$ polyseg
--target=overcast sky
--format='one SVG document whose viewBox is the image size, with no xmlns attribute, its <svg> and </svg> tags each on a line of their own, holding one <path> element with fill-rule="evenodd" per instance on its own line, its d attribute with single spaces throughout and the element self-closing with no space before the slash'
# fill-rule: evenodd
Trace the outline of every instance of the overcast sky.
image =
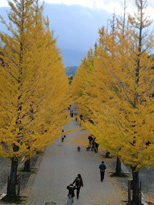
<svg viewBox="0 0 154 205">
<path fill-rule="evenodd" d="M 73 5 L 73 4 L 96 9 L 102 9 L 112 13 L 115 11 L 116 13 L 120 12 L 121 2 L 123 2 L 123 0 L 43 0 L 48 3 L 60 4 Z M 148 6 L 148 14 L 152 17 L 150 18 L 154 19 L 154 0 L 147 0 Z M 136 0 L 127 0 L 128 8 L 128 12 L 132 12 L 133 10 L 133 5 L 135 1 Z M 7 1 L 8 0 L 0 0 L 0 7 L 3 7 L 8 6 Z"/>
<path fill-rule="evenodd" d="M 78 67 L 81 62 L 81 60 L 85 57 L 89 49 L 93 47 L 95 43 L 98 39 L 98 31 L 103 25 L 105 26 L 108 22 L 108 20 L 112 18 L 113 13 L 118 14 L 122 11 L 121 6 L 121 2 L 124 2 L 124 0 L 44 0 L 45 2 L 44 15 L 49 17 L 50 23 L 50 27 L 54 32 L 54 37 L 58 37 L 57 40 L 58 48 L 61 50 L 65 66 L 71 66 L 77 65 Z M 149 6 L 148 13 L 149 17 L 154 20 L 154 0 L 148 0 L 147 2 Z M 128 5 L 127 10 L 128 13 L 132 13 L 134 6 L 135 0 L 126 0 Z M 0 7 L 8 7 L 7 0 L 0 0 Z M 6 11 L 4 14 L 5 8 L 1 8 L 2 13 L 6 19 Z M 5 31 L 3 25 L 0 25 L 1 29 Z"/>
</svg>

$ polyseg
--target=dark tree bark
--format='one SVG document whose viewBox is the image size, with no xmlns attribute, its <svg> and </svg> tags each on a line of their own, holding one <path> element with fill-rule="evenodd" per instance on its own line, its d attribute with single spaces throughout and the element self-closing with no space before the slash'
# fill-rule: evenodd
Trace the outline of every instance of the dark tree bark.
<svg viewBox="0 0 154 205">
<path fill-rule="evenodd" d="M 116 173 L 114 173 L 118 176 L 121 176 L 121 162 L 119 158 L 117 156 L 116 165 Z"/>
<path fill-rule="evenodd" d="M 17 160 L 12 158 L 11 161 L 11 169 L 10 176 L 8 181 L 9 185 L 8 183 L 7 196 L 5 197 L 11 201 L 14 201 L 16 198 L 17 197 L 16 190 L 17 174 L 18 161 Z"/>
<path fill-rule="evenodd" d="M 141 205 L 141 192 L 140 188 L 139 175 L 139 171 L 135 172 L 135 170 L 133 167 L 132 171 L 133 177 L 133 197 L 132 204 L 135 205 Z"/>
<path fill-rule="evenodd" d="M 29 158 L 26 162 L 25 160 L 24 167 L 24 171 L 26 172 L 30 172 L 30 160 Z"/>
</svg>

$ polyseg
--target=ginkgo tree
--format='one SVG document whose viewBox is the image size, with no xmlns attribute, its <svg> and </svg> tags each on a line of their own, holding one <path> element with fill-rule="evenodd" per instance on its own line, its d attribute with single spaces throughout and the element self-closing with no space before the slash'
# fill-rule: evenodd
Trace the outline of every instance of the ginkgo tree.
<svg viewBox="0 0 154 205">
<path fill-rule="evenodd" d="M 1 16 L 1 21 L 5 24 L 11 34 L 0 32 L 0 57 L 2 62 L 0 66 L 0 149 L 0 156 L 8 158 L 11 160 L 11 167 L 7 197 L 10 200 L 16 200 L 16 181 L 18 161 L 25 156 L 25 160 L 35 155 L 37 151 L 41 150 L 45 147 L 54 142 L 56 138 L 60 136 L 62 128 L 68 121 L 66 109 L 70 103 L 69 89 L 68 80 L 66 76 L 61 56 L 56 44 L 56 39 L 54 39 L 49 27 L 49 21 L 42 16 L 43 5 L 39 6 L 38 0 L 14 0 L 12 1 L 8 1 L 11 10 L 8 15 L 10 22 L 8 26 Z"/>
<path fill-rule="evenodd" d="M 73 98 L 77 104 L 83 119 L 89 119 L 90 121 L 89 115 L 89 111 L 88 107 L 86 107 L 88 99 L 89 100 L 91 100 L 92 94 L 91 89 L 88 87 L 92 87 L 92 82 L 87 79 L 89 79 L 91 75 L 93 75 L 95 71 L 93 61 L 94 63 L 94 53 L 92 49 L 90 49 L 88 53 L 86 58 L 83 59 L 81 64 L 77 71 L 76 72 L 75 78 L 73 80 L 71 87 L 72 88 L 71 91 Z M 83 97 L 84 95 L 84 99 Z"/>
<path fill-rule="evenodd" d="M 88 116 L 94 123 L 85 122 L 85 127 L 95 136 L 100 146 L 110 151 L 113 156 L 119 157 L 121 161 L 128 165 L 132 169 L 133 177 L 133 196 L 132 205 L 141 205 L 140 197 L 139 170 L 143 167 L 149 167 L 154 164 L 154 130 L 153 126 L 154 122 L 154 105 L 153 90 L 154 86 L 153 59 L 151 55 L 151 50 L 153 47 L 153 37 L 144 32 L 144 31 L 150 24 L 145 14 L 146 2 L 142 0 L 136 0 L 137 12 L 133 17 L 129 16 L 128 21 L 130 24 L 126 33 L 125 33 L 117 27 L 113 32 L 109 33 L 103 28 L 99 31 L 100 37 L 98 46 L 95 50 L 96 54 L 94 58 L 94 63 L 95 73 L 88 76 L 88 80 L 92 85 L 85 88 L 94 94 L 86 96 L 88 92 L 86 92 L 82 95 L 83 101 L 89 97 L 91 99 L 87 101 L 86 105 L 81 103 L 82 108 L 89 111 Z M 85 82 L 80 81 L 80 84 L 85 84 Z M 77 78 L 79 74 L 74 77 Z"/>
</svg>

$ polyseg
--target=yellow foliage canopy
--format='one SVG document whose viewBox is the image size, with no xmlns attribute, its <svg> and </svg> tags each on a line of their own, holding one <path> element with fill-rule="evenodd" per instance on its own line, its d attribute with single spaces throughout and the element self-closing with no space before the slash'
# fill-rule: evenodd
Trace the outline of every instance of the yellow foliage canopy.
<svg viewBox="0 0 154 205">
<path fill-rule="evenodd" d="M 68 79 L 65 74 L 64 67 L 62 63 L 62 59 L 56 45 L 56 41 L 53 37 L 49 29 L 49 22 L 43 18 L 41 14 L 43 7 L 37 8 L 33 1 L 30 4 L 29 1 L 21 1 L 21 4 L 15 4 L 10 3 L 11 8 L 11 12 L 9 15 L 11 22 L 15 24 L 15 30 L 11 25 L 10 28 L 13 36 L 9 36 L 6 34 L 0 33 L 1 42 L 0 53 L 1 62 L 0 69 L 0 156 L 17 159 L 24 157 L 32 157 L 37 151 L 42 149 L 55 141 L 56 138 L 60 136 L 63 125 L 68 122 L 67 115 L 68 115 L 65 110 L 70 103 Z"/>
<path fill-rule="evenodd" d="M 83 61 L 74 79 L 73 85 L 73 96 L 77 103 L 85 120 L 84 126 L 96 137 L 96 141 L 113 155 L 120 158 L 124 163 L 138 170 L 143 167 L 147 166 L 148 167 L 154 164 L 154 108 L 153 87 L 154 83 L 153 64 L 153 58 L 149 56 L 149 52 L 145 50 L 139 51 L 138 46 L 134 47 L 134 41 L 137 39 L 132 37 L 132 32 L 128 35 L 124 39 L 118 30 L 111 34 L 105 32 L 103 27 L 99 32 L 100 36 L 99 40 L 99 44 L 95 49 L 95 54 L 91 62 L 89 56 Z M 89 122 L 90 119 L 93 123 Z"/>
</svg>

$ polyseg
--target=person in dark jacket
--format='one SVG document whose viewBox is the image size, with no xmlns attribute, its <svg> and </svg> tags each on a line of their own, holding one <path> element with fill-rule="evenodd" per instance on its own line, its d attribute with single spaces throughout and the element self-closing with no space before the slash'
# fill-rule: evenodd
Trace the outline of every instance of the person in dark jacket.
<svg viewBox="0 0 154 205">
<path fill-rule="evenodd" d="M 94 152 L 97 153 L 98 151 L 99 144 L 95 142 L 94 145 Z"/>
<path fill-rule="evenodd" d="M 100 171 L 101 183 L 104 179 L 105 172 L 106 168 L 106 164 L 105 166 L 104 161 L 102 161 L 102 162 L 99 166 Z"/>
<path fill-rule="evenodd" d="M 61 136 L 61 141 L 63 142 L 65 137 L 64 137 L 63 133 Z M 62 133 L 64 132 L 63 128 L 62 130 Z"/>
<path fill-rule="evenodd" d="M 92 144 L 92 141 L 93 139 L 91 135 L 88 137 L 89 142 L 89 146 L 87 146 L 91 148 Z"/>
<path fill-rule="evenodd" d="M 81 186 L 83 187 L 83 182 L 82 178 L 80 174 L 78 174 L 73 183 L 74 184 L 75 184 L 77 192 L 76 191 L 77 196 L 76 194 L 78 200 Z"/>
<path fill-rule="evenodd" d="M 76 188 L 71 182 L 71 184 L 67 186 L 68 192 L 68 198 L 67 205 L 73 205 L 71 204 L 75 201 L 73 201 L 73 198 L 75 195 L 74 191 Z"/>
<path fill-rule="evenodd" d="M 95 136 L 92 140 L 92 144 L 91 151 L 95 150 L 94 149 L 95 143 L 95 138 L 96 140 Z"/>
</svg>

